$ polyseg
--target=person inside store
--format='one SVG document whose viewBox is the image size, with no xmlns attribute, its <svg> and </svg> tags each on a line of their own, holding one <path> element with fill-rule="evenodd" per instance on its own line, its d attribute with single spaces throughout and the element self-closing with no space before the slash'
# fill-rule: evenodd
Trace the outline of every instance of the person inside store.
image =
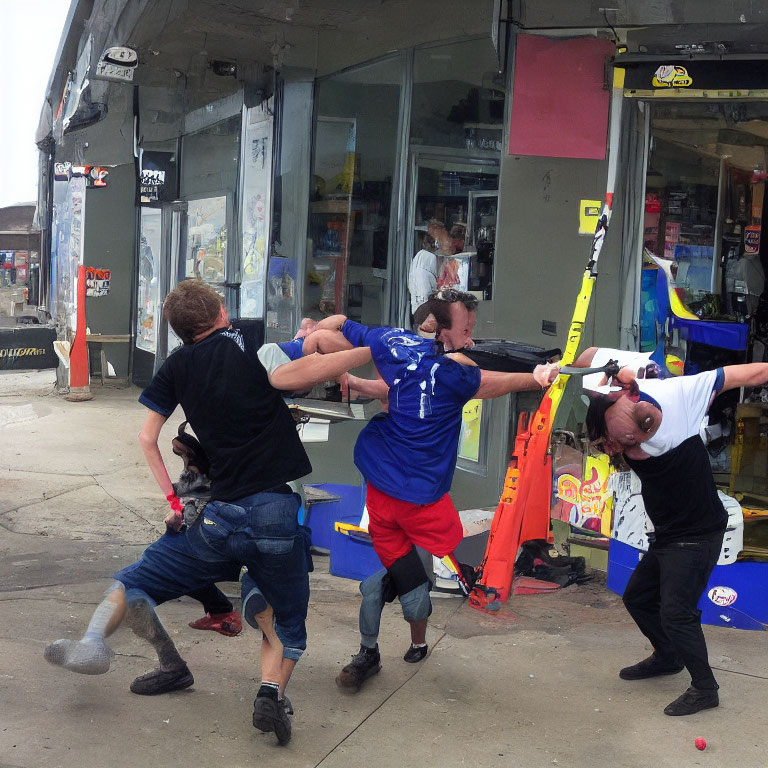
<svg viewBox="0 0 768 768">
<path fill-rule="evenodd" d="M 425 227 L 417 227 L 417 231 L 423 233 L 421 247 L 413 258 L 409 269 L 408 286 L 410 297 L 412 318 L 428 298 L 437 288 L 437 281 L 439 268 L 438 249 L 447 247 L 450 237 L 443 222 L 432 218 Z"/>
<path fill-rule="evenodd" d="M 702 421 L 716 395 L 734 388 L 760 386 L 768 382 L 768 363 L 754 363 L 724 367 L 691 376 L 637 379 L 629 368 L 619 371 L 616 391 L 592 395 L 585 422 L 592 445 L 616 459 L 620 457 L 640 478 L 646 512 L 655 529 L 649 535 L 649 549 L 632 573 L 623 596 L 624 605 L 654 650 L 649 657 L 619 671 L 620 678 L 631 681 L 676 674 L 686 668 L 691 676 L 691 686 L 663 710 L 669 716 L 690 715 L 719 705 L 718 685 L 708 660 L 707 648 L 697 605 L 720 554 L 728 516 L 718 496 L 707 451 L 699 435 Z M 577 365 L 589 366 L 596 350 L 592 347 L 579 357 Z"/>
<path fill-rule="evenodd" d="M 254 583 L 263 594 L 253 615 L 263 634 L 261 653 L 261 683 L 254 703 L 253 726 L 264 732 L 274 732 L 280 745 L 291 739 L 291 722 L 281 698 L 293 668 L 306 647 L 306 620 L 309 592 L 309 531 L 297 522 L 300 499 L 287 485 L 312 471 L 309 461 L 281 392 L 307 389 L 370 361 L 370 349 L 362 347 L 324 355 L 313 354 L 287 363 L 268 374 L 257 355 L 259 336 L 253 323 L 229 321 L 225 307 L 214 289 L 198 279 L 182 281 L 165 299 L 162 312 L 184 345 L 171 354 L 138 399 L 148 410 L 138 439 L 150 468 L 170 505 L 169 528 L 182 511 L 158 445 L 161 429 L 179 404 L 210 461 L 211 501 L 187 530 L 170 530 L 145 550 L 139 561 L 117 572 L 104 600 L 96 608 L 82 640 L 60 639 L 45 648 L 45 660 L 74 672 L 93 675 L 107 672 L 114 654 L 105 641 L 124 621 L 158 653 L 159 668 L 132 681 L 131 691 L 145 696 L 191 687 L 193 676 L 155 612 L 155 606 L 215 582 L 237 580 L 242 566 L 248 567 L 249 580 L 243 582 L 243 612 L 248 618 Z"/>
<path fill-rule="evenodd" d="M 366 396 L 389 400 L 388 411 L 375 415 L 359 435 L 354 451 L 354 460 L 367 485 L 366 500 L 372 544 L 384 568 L 360 584 L 362 602 L 359 614 L 360 650 L 335 678 L 342 689 L 356 690 L 381 668 L 378 640 L 383 605 L 398 596 L 405 620 L 410 624 L 411 643 L 403 658 L 406 662 L 417 663 L 427 656 L 426 629 L 431 609 L 430 580 L 415 547 L 440 557 L 450 556 L 457 571 L 462 592 L 468 594 L 474 584 L 474 569 L 458 562 L 453 553 L 463 536 L 463 525 L 449 495 L 456 462 L 463 407 L 472 398 L 495 398 L 511 392 L 547 387 L 557 375 L 558 367 L 550 364 L 537 366 L 532 373 L 505 373 L 480 370 L 461 350 L 472 346 L 472 335 L 478 301 L 472 294 L 454 290 L 433 293 L 418 313 L 428 313 L 424 324 L 434 327 L 435 341 L 395 328 L 369 328 L 347 319 L 340 331 L 355 347 L 369 346 L 380 379 L 372 380 L 346 375 L 342 384 Z"/>
</svg>

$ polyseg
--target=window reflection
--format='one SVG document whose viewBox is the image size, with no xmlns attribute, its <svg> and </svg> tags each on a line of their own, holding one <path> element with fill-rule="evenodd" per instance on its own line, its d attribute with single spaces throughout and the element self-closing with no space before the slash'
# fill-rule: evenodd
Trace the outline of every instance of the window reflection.
<svg viewBox="0 0 768 768">
<path fill-rule="evenodd" d="M 304 314 L 317 318 L 338 312 L 363 323 L 375 325 L 386 321 L 389 280 L 389 225 L 393 175 L 397 156 L 397 138 L 403 59 L 398 56 L 320 81 L 317 86 L 315 143 L 311 190 L 309 236 L 311 245 L 304 278 Z"/>
</svg>

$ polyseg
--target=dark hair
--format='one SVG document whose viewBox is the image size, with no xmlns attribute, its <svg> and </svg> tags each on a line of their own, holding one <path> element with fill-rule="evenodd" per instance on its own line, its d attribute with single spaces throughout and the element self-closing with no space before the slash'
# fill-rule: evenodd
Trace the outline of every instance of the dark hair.
<svg viewBox="0 0 768 768">
<path fill-rule="evenodd" d="M 469 312 L 476 312 L 478 305 L 478 299 L 473 295 L 467 292 L 451 288 L 447 289 L 444 288 L 430 294 L 427 300 L 417 311 L 413 321 L 418 322 L 417 317 L 421 318 L 421 323 L 431 313 L 436 319 L 436 333 L 438 337 L 442 329 L 450 329 L 452 325 L 452 318 L 450 310 L 450 304 L 461 302 Z"/>
<path fill-rule="evenodd" d="M 185 344 L 191 344 L 199 334 L 211 329 L 220 315 L 222 304 L 222 299 L 211 286 L 198 279 L 188 279 L 183 281 L 168 294 L 163 304 L 163 313 L 174 331 Z"/>
<path fill-rule="evenodd" d="M 607 429 L 605 421 L 605 413 L 616 401 L 607 396 L 601 394 L 591 393 L 588 395 L 590 402 L 587 411 L 585 422 L 588 437 L 590 441 L 595 441 L 605 437 L 607 433 Z"/>
</svg>

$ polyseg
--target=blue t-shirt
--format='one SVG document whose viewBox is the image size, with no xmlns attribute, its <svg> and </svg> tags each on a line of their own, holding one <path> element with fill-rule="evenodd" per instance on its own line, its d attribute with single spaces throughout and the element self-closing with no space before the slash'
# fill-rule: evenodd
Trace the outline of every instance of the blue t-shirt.
<svg viewBox="0 0 768 768">
<path fill-rule="evenodd" d="M 291 361 L 297 360 L 303 356 L 303 345 L 304 341 L 303 337 L 298 339 L 294 339 L 288 342 L 278 343 L 278 347 L 286 354 Z"/>
<path fill-rule="evenodd" d="M 366 480 L 389 496 L 413 503 L 422 504 L 435 502 L 449 491 L 454 473 L 464 404 L 474 396 L 480 385 L 480 368 L 461 364 L 437 352 L 434 341 L 422 338 L 402 329 L 385 327 L 371 328 L 346 320 L 341 332 L 354 346 L 370 346 L 374 364 L 389 387 L 389 411 L 375 416 L 359 435 L 354 452 L 354 462 Z"/>
</svg>

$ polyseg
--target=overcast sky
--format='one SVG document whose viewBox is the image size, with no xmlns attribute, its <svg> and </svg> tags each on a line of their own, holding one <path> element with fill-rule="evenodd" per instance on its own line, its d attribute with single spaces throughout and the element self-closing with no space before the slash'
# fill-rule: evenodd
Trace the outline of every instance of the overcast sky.
<svg viewBox="0 0 768 768">
<path fill-rule="evenodd" d="M 2 32 L 0 53 L 0 208 L 18 202 L 36 201 L 37 193 L 38 152 L 34 142 L 35 134 L 48 81 L 71 0 L 0 0 L 0 21 Z"/>
</svg>

